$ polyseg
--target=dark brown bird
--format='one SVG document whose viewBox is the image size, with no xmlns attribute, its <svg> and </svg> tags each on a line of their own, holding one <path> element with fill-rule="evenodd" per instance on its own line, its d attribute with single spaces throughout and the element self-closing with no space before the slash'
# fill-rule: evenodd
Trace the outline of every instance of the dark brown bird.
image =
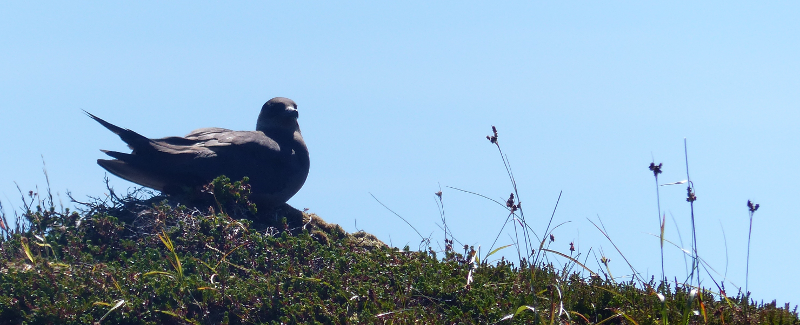
<svg viewBox="0 0 800 325">
<path fill-rule="evenodd" d="M 157 139 L 149 139 L 131 130 L 118 127 L 86 112 L 92 118 L 119 136 L 133 150 L 129 153 L 101 150 L 115 160 L 98 159 L 97 163 L 111 173 L 126 180 L 170 194 L 180 194 L 208 183 L 220 175 L 225 175 L 233 181 L 249 177 L 253 202 L 275 205 L 285 203 L 303 186 L 309 171 L 309 154 L 297 122 L 298 114 L 296 103 L 289 98 L 275 97 L 264 104 L 258 117 L 256 131 L 236 131 L 220 128 L 205 128 L 194 130 L 184 137 L 169 137 Z"/>
</svg>

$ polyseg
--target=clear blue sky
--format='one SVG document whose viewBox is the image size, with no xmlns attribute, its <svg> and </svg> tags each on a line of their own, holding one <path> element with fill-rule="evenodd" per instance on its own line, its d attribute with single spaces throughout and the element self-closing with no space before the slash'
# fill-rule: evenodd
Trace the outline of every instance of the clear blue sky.
<svg viewBox="0 0 800 325">
<path fill-rule="evenodd" d="M 284 5 L 251 3 L 247 6 L 191 2 L 83 3 L 5 3 L 0 11 L 0 196 L 7 214 L 20 204 L 14 181 L 24 190 L 45 187 L 40 155 L 44 155 L 52 186 L 66 204 L 67 189 L 77 197 L 104 195 L 103 171 L 94 161 L 104 156 L 98 149 L 125 150 L 123 142 L 81 113 L 82 108 L 109 121 L 151 137 L 183 135 L 196 128 L 212 126 L 251 131 L 262 104 L 273 96 L 286 96 L 299 103 L 301 129 L 311 152 L 311 172 L 303 189 L 288 203 L 312 211 L 352 232 L 361 228 L 396 246 L 418 247 L 419 238 L 405 223 L 375 202 L 370 192 L 438 243 L 443 239 L 434 193 L 442 186 L 448 223 L 459 241 L 487 249 L 503 224 L 507 212 L 489 201 L 446 188 L 451 185 L 505 201 L 511 189 L 496 149 L 485 138 L 493 124 L 499 128 L 501 144 L 511 160 L 528 220 L 541 235 L 560 191 L 564 191 L 554 222 L 572 221 L 556 230 L 553 248 L 567 253 L 571 240 L 584 255 L 590 250 L 608 255 L 615 276 L 631 273 L 606 239 L 586 220 L 600 218 L 626 257 L 645 275 L 660 275 L 659 244 L 649 233 L 658 233 L 655 183 L 647 165 L 653 160 L 664 163 L 663 183 L 686 179 L 682 139 L 687 138 L 691 174 L 699 198 L 695 207 L 701 256 L 729 278 L 728 291 L 744 285 L 749 199 L 761 204 L 753 226 L 750 288 L 755 298 L 800 304 L 798 189 L 800 78 L 800 6 L 795 2 L 523 2 L 489 5 L 478 2 L 404 2 L 391 4 L 367 1 Z M 678 228 L 687 248 L 691 232 L 684 186 L 661 187 L 661 204 L 668 217 L 666 237 L 678 243 Z M 667 274 L 682 279 L 687 271 L 680 250 L 667 248 Z M 112 185 L 120 192 L 133 185 L 111 175 Z M 499 244 L 511 244 L 510 236 L 502 234 Z M 592 254 L 588 265 L 598 268 Z"/>
</svg>

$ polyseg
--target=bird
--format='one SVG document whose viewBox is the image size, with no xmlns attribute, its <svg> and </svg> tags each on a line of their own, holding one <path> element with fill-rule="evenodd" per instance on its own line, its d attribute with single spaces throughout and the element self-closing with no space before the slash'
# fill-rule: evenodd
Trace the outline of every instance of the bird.
<svg viewBox="0 0 800 325">
<path fill-rule="evenodd" d="M 87 115 L 120 137 L 133 152 L 127 153 L 105 150 L 100 150 L 114 159 L 98 159 L 97 164 L 114 175 L 137 184 L 157 190 L 169 195 L 177 195 L 201 188 L 222 174 L 234 181 L 248 176 L 251 189 L 250 199 L 254 202 L 271 206 L 277 206 L 286 202 L 299 191 L 306 181 L 310 166 L 309 153 L 299 128 L 297 104 L 292 100 L 282 97 L 274 97 L 264 104 L 257 119 L 256 131 L 237 131 L 214 127 L 197 129 L 182 137 L 170 137 L 151 139 L 129 129 L 121 128 L 85 111 Z"/>
</svg>

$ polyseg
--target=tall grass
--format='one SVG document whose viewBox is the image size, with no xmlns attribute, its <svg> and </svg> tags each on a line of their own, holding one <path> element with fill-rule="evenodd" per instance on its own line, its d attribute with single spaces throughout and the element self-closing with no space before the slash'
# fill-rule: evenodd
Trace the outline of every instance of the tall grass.
<svg viewBox="0 0 800 325">
<path fill-rule="evenodd" d="M 360 323 L 493 324 L 800 324 L 796 307 L 750 302 L 749 291 L 730 297 L 724 291 L 726 279 L 718 281 L 712 273 L 719 274 L 698 254 L 694 224 L 691 249 L 685 250 L 664 235 L 665 216 L 659 205 L 660 251 L 666 243 L 681 249 L 693 259 L 691 274 L 683 281 L 669 281 L 662 267 L 661 279 L 645 278 L 617 245 L 599 217 L 590 221 L 611 244 L 633 273 L 628 281 L 613 276 L 610 259 L 601 248 L 576 253 L 572 242 L 568 252 L 552 248 L 561 223 L 554 221 L 561 193 L 550 217 L 523 216 L 520 194 L 508 158 L 499 145 L 497 129 L 493 127 L 489 142 L 497 147 L 512 187 L 505 203 L 474 192 L 457 189 L 496 202 L 507 214 L 499 233 L 511 228 L 513 244 L 496 247 L 498 235 L 485 253 L 464 244 L 463 251 L 453 248 L 458 241 L 447 223 L 442 190 L 436 193 L 445 247 L 434 251 L 430 236 L 422 235 L 419 250 L 389 248 L 378 241 L 367 241 L 365 234 L 346 234 L 340 227 L 328 225 L 315 216 L 295 211 L 259 211 L 248 200 L 246 181 L 214 180 L 214 206 L 195 208 L 180 205 L 161 197 L 119 196 L 109 188 L 110 196 L 81 204 L 78 213 L 55 209 L 51 195 L 28 191 L 14 229 L 10 228 L 1 207 L 0 251 L 0 324 L 85 324 L 164 324 Z M 507 248 L 515 247 L 518 260 L 489 262 L 489 258 Z M 717 287 L 716 291 L 701 287 L 699 271 L 704 270 Z M 695 195 L 687 171 L 687 199 L 692 220 Z M 749 202 L 751 229 L 753 213 L 759 206 Z M 593 253 L 597 269 L 586 263 Z"/>
<path fill-rule="evenodd" d="M 753 217 L 754 213 L 758 210 L 760 206 L 759 204 L 755 204 L 748 200 L 747 205 L 749 213 L 749 222 L 748 237 L 747 250 L 746 273 L 746 278 L 745 295 L 749 298 L 750 294 L 749 287 L 749 267 L 750 253 L 751 237 L 752 231 Z"/>
</svg>

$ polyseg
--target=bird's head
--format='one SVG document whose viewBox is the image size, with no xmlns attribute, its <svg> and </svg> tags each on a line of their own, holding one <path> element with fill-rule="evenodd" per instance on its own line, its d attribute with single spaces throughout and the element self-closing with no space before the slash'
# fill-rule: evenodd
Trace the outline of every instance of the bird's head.
<svg viewBox="0 0 800 325">
<path fill-rule="evenodd" d="M 271 99 L 264 104 L 258 117 L 256 130 L 264 132 L 281 130 L 294 132 L 299 130 L 297 105 L 293 100 L 282 97 L 276 97 Z"/>
</svg>

